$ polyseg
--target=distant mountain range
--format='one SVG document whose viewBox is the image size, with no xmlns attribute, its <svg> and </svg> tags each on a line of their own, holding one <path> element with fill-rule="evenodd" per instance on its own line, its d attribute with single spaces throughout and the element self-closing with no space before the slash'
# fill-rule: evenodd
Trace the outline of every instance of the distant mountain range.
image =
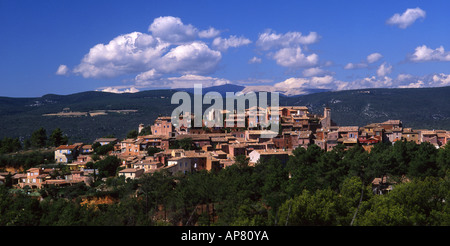
<svg viewBox="0 0 450 246">
<path fill-rule="evenodd" d="M 120 94 L 92 91 L 66 95 L 57 95 L 51 94 L 34 98 L 20 98 L 0 97 L 0 137 L 18 137 L 22 139 L 30 137 L 31 133 L 41 127 L 45 128 L 49 135 L 53 129 L 60 127 L 72 142 L 92 142 L 95 138 L 102 137 L 112 134 L 122 139 L 131 130 L 136 129 L 140 123 L 151 125 L 158 115 L 170 115 L 178 104 L 171 104 L 171 97 L 177 90 L 149 90 L 135 93 L 126 93 Z M 391 119 L 397 119 L 402 120 L 405 127 L 411 127 L 417 129 L 445 129 L 450 130 L 450 87 L 434 88 L 400 89 L 366 89 L 342 91 L 319 91 L 310 90 L 306 95 L 280 96 L 280 106 L 296 105 L 307 106 L 312 113 L 322 114 L 324 107 L 330 107 L 333 121 L 342 126 L 363 126 L 370 123 L 381 122 Z M 250 88 L 234 85 L 224 85 L 215 87 L 203 88 L 203 94 L 213 90 L 224 95 L 227 91 L 236 93 L 250 91 Z M 260 86 L 257 91 L 265 91 Z M 190 89 L 181 89 L 191 93 Z"/>
</svg>

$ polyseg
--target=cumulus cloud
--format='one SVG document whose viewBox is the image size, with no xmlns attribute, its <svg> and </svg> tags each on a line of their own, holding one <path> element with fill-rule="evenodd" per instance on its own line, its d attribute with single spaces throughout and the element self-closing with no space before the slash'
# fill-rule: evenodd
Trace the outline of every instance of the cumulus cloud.
<svg viewBox="0 0 450 246">
<path fill-rule="evenodd" d="M 410 55 L 408 59 L 413 62 L 438 61 L 450 61 L 450 53 L 449 51 L 445 51 L 443 46 L 441 46 L 435 49 L 428 48 L 426 45 L 424 45 L 416 47 L 415 52 L 411 55 Z"/>
<path fill-rule="evenodd" d="M 281 82 L 275 84 L 274 87 L 279 88 L 290 88 L 288 89 L 297 88 L 325 88 L 334 87 L 333 82 L 335 80 L 333 76 L 327 75 L 328 76 L 305 78 L 289 78 Z"/>
<path fill-rule="evenodd" d="M 319 89 L 342 90 L 347 90 L 373 88 L 414 88 L 435 87 L 450 86 L 450 74 L 439 73 L 435 74 L 421 76 L 417 76 L 408 74 L 399 74 L 396 79 L 386 75 L 384 76 L 371 76 L 355 79 L 351 81 L 344 81 L 337 79 L 333 76 L 329 75 L 323 76 L 319 76 L 294 78 L 289 78 L 281 82 L 276 83 L 272 86 L 253 86 L 248 90 L 257 88 L 272 91 L 280 91 L 286 94 L 303 94 L 305 89 L 309 89 L 314 88 Z M 390 66 L 385 64 L 385 68 Z"/>
<path fill-rule="evenodd" d="M 219 35 L 220 33 L 221 32 L 217 30 L 212 27 L 208 28 L 210 29 L 204 30 L 199 32 L 198 35 L 201 38 L 213 38 Z"/>
<path fill-rule="evenodd" d="M 157 79 L 161 77 L 161 74 L 156 71 L 155 69 L 151 69 L 151 70 L 138 74 L 135 78 L 135 80 L 138 84 L 143 83 L 144 83 L 147 81 L 153 80 Z"/>
<path fill-rule="evenodd" d="M 195 41 L 195 42 L 178 46 L 170 50 L 167 54 L 162 57 L 158 66 L 159 70 L 165 73 L 171 73 L 175 72 L 185 74 L 203 74 L 212 73 L 216 68 L 218 64 L 222 57 L 219 51 L 212 50 L 204 43 L 199 41 Z"/>
<path fill-rule="evenodd" d="M 418 7 L 413 9 L 409 8 L 402 14 L 397 13 L 387 20 L 386 23 L 390 25 L 395 25 L 399 27 L 400 28 L 404 29 L 413 24 L 416 20 L 420 18 L 424 19 L 426 16 L 426 12 Z"/>
<path fill-rule="evenodd" d="M 248 39 L 243 37 L 237 37 L 232 35 L 228 38 L 224 38 L 218 37 L 214 39 L 212 45 L 217 49 L 221 51 L 225 51 L 229 48 L 231 47 L 235 48 L 241 46 L 250 44 L 252 42 Z"/>
<path fill-rule="evenodd" d="M 433 87 L 437 87 L 450 86 L 450 76 L 449 74 L 439 73 L 435 73 L 437 74 L 433 74 L 422 76 L 416 76 L 408 74 L 402 74 L 398 75 L 397 80 L 399 85 L 397 86 L 400 88 L 412 88 Z"/>
<path fill-rule="evenodd" d="M 319 59 L 317 54 L 305 55 L 300 47 L 295 47 L 297 48 L 285 48 L 281 49 L 274 54 L 273 57 L 275 59 L 276 63 L 282 66 L 287 67 L 294 68 L 309 67 L 314 66 L 318 64 L 318 59 Z"/>
<path fill-rule="evenodd" d="M 116 87 L 109 87 L 98 89 L 103 92 L 114 93 L 120 94 L 123 93 L 135 93 L 140 91 L 134 87 L 127 88 L 123 88 L 123 86 L 118 86 Z"/>
<path fill-rule="evenodd" d="M 187 83 L 189 76 L 196 76 L 212 74 L 216 71 L 222 58 L 222 52 L 232 47 L 238 47 L 252 43 L 249 39 L 232 35 L 227 38 L 217 37 L 221 32 L 212 27 L 202 31 L 192 25 L 183 23 L 179 17 L 165 16 L 154 19 L 148 28 L 149 33 L 133 32 L 120 35 L 105 43 L 100 43 L 92 47 L 77 66 L 72 70 L 72 74 L 82 76 L 86 78 L 114 78 L 120 76 L 133 76 L 136 88 L 149 85 L 153 86 L 156 81 L 158 86 L 165 85 L 172 87 L 185 81 Z M 66 74 L 69 70 L 64 64 L 58 68 L 57 74 Z M 220 83 L 220 79 L 208 80 L 196 78 L 208 84 Z M 211 43 L 211 47 L 200 39 L 210 39 L 214 39 Z M 103 88 L 112 91 L 119 88 L 114 88 Z M 178 75 L 184 79 L 173 79 Z M 171 75 L 171 79 L 163 78 Z"/>
<path fill-rule="evenodd" d="M 450 75 L 441 73 L 440 73 L 432 76 L 432 80 L 435 85 L 438 86 L 450 86 Z"/>
<path fill-rule="evenodd" d="M 368 55 L 366 59 L 368 63 L 373 63 L 379 60 L 383 57 L 380 53 L 373 53 L 369 55 Z"/>
<path fill-rule="evenodd" d="M 154 19 L 153 23 L 149 26 L 148 31 L 152 33 L 153 36 L 158 37 L 165 41 L 173 43 L 178 43 L 182 42 L 191 41 L 195 39 L 198 35 L 198 31 L 195 27 L 190 24 L 186 25 L 182 22 L 180 18 L 176 17 L 168 16 L 164 16 L 166 17 L 161 17 Z"/>
<path fill-rule="evenodd" d="M 212 50 L 203 42 L 199 41 L 179 45 L 169 50 L 170 44 L 152 36 L 138 32 L 134 32 L 129 34 L 121 35 L 115 38 L 107 44 L 99 44 L 90 49 L 89 53 L 84 57 L 82 61 L 74 70 L 75 73 L 81 75 L 86 78 L 110 78 L 126 74 L 139 73 L 140 76 L 159 75 L 166 73 L 199 74 L 212 73 L 221 59 L 221 52 Z M 145 72 L 149 72 L 146 74 L 141 74 Z"/>
<path fill-rule="evenodd" d="M 86 54 L 79 65 L 73 71 L 77 74 L 81 74 L 84 78 L 108 78 L 115 77 L 120 75 L 148 70 L 152 67 L 156 66 L 159 59 L 166 51 L 169 45 L 169 44 L 158 39 L 156 39 L 149 35 L 137 32 L 121 35 L 113 39 L 107 44 L 98 44 L 91 48 L 88 54 Z"/>
<path fill-rule="evenodd" d="M 59 66 L 56 72 L 57 75 L 67 75 L 69 71 L 69 69 L 65 64 L 64 66 L 63 64 Z"/>
<path fill-rule="evenodd" d="M 319 35 L 315 32 L 310 32 L 307 36 L 303 36 L 301 32 L 288 32 L 284 34 L 278 34 L 271 30 L 266 30 L 266 32 L 260 34 L 258 40 L 256 41 L 256 45 L 263 50 L 268 50 L 274 48 L 292 47 L 299 45 L 307 45 L 315 43 L 319 41 Z"/>
<path fill-rule="evenodd" d="M 148 31 L 151 32 L 152 36 L 159 38 L 164 41 L 169 42 L 173 44 L 181 44 L 187 42 L 193 41 L 197 38 L 213 38 L 219 35 L 220 31 L 212 27 L 208 27 L 210 28 L 205 30 L 200 30 L 192 25 L 183 23 L 180 18 L 171 16 L 165 16 L 163 17 L 155 18 L 151 25 L 149 26 Z"/>
<path fill-rule="evenodd" d="M 381 64 L 377 70 L 377 76 L 382 77 L 383 77 L 391 73 L 392 71 L 392 66 L 388 64 L 385 62 L 382 64 Z"/>
<path fill-rule="evenodd" d="M 366 58 L 366 61 L 364 61 L 357 63 L 347 63 L 344 67 L 344 69 L 348 70 L 351 69 L 355 69 L 368 68 L 369 66 L 369 64 L 374 63 L 380 60 L 383 56 L 379 53 L 371 53 L 373 54 L 369 54 Z"/>
</svg>

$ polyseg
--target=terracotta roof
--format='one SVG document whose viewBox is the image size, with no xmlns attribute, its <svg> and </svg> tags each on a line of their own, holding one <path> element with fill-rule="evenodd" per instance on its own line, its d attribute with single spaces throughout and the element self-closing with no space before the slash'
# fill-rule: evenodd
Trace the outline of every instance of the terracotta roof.
<svg viewBox="0 0 450 246">
<path fill-rule="evenodd" d="M 69 149 L 74 149 L 78 147 L 78 145 L 62 145 L 58 147 L 57 146 L 56 150 Z"/>
</svg>

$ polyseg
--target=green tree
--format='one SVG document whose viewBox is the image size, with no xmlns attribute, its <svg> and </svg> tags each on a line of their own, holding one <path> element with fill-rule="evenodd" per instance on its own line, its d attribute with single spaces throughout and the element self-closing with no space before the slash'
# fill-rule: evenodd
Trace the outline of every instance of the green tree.
<svg viewBox="0 0 450 246">
<path fill-rule="evenodd" d="M 109 177 L 117 175 L 116 174 L 117 169 L 121 164 L 121 160 L 115 156 L 107 156 L 105 159 L 97 161 L 98 162 L 94 163 L 94 168 L 98 169 L 99 175 L 98 179 L 99 178 Z"/>
<path fill-rule="evenodd" d="M 412 177 L 416 177 L 423 178 L 430 176 L 437 176 L 439 171 L 436 160 L 438 151 L 435 146 L 428 142 L 422 142 L 419 146 L 417 151 L 416 151 L 413 159 L 411 160 L 408 172 L 408 176 Z"/>
<path fill-rule="evenodd" d="M 439 170 L 439 175 L 442 177 L 446 175 L 448 176 L 450 173 L 450 142 L 448 142 L 444 147 L 439 149 L 439 153 L 437 155 L 437 159 L 436 159 Z"/>
<path fill-rule="evenodd" d="M 132 129 L 134 130 L 129 131 L 126 136 L 126 138 L 133 139 L 137 138 L 138 136 L 138 131 L 136 129 Z"/>
<path fill-rule="evenodd" d="M 450 208 L 446 201 L 449 197 L 449 180 L 440 178 L 430 177 L 424 179 L 414 179 L 410 182 L 396 185 L 394 189 L 385 195 L 374 196 L 362 206 L 361 213 L 357 220 L 357 225 L 368 226 L 366 225 L 385 226 L 418 226 L 449 225 L 448 219 L 450 218 Z"/>
<path fill-rule="evenodd" d="M 41 127 L 37 130 L 33 132 L 30 139 L 32 147 L 37 148 L 42 148 L 46 146 L 47 140 L 47 134 L 45 129 Z"/>
<path fill-rule="evenodd" d="M 170 149 L 180 149 L 189 150 L 193 150 L 197 149 L 197 148 L 194 143 L 192 139 L 193 138 L 184 138 L 175 140 L 172 144 L 171 143 Z"/>
<path fill-rule="evenodd" d="M 6 137 L 2 140 L 0 140 L 0 154 L 5 153 L 10 153 L 18 151 L 22 149 L 22 146 L 18 138 L 10 138 Z"/>
<path fill-rule="evenodd" d="M 151 147 L 151 146 L 147 148 L 147 154 L 150 156 L 154 156 L 154 154 L 159 152 L 164 151 L 160 148 L 154 147 Z"/>
<path fill-rule="evenodd" d="M 242 155 L 238 155 L 233 159 L 235 159 L 235 163 L 239 168 L 243 168 L 248 167 L 250 158 L 246 157 L 248 156 Z"/>
<path fill-rule="evenodd" d="M 291 197 L 293 197 L 304 189 L 313 190 L 318 189 L 320 186 L 319 180 L 320 182 L 321 172 L 320 167 L 318 164 L 320 159 L 324 152 L 321 148 L 316 145 L 311 145 L 306 149 L 302 147 L 296 148 L 293 152 L 293 156 L 290 157 L 287 163 L 287 169 L 291 177 L 289 180 L 288 188 L 288 192 Z"/>
<path fill-rule="evenodd" d="M 49 137 L 49 145 L 54 147 L 58 147 L 58 146 L 67 144 L 68 142 L 68 137 L 63 135 L 63 133 L 61 129 L 59 128 L 55 128 Z"/>
<path fill-rule="evenodd" d="M 260 163 L 256 164 L 257 171 L 254 172 L 255 179 L 263 179 L 259 182 L 262 183 L 261 191 L 262 201 L 270 207 L 269 212 L 269 217 L 272 222 L 271 224 L 277 224 L 278 216 L 278 209 L 281 204 L 288 198 L 288 194 L 286 192 L 286 188 L 288 184 L 288 171 L 276 157 L 273 157 L 268 160 Z"/>
<path fill-rule="evenodd" d="M 282 204 L 279 210 L 279 216 L 278 225 L 305 226 L 329 226 L 336 225 L 337 210 L 337 206 L 336 202 L 337 198 L 337 194 L 330 189 L 322 190 L 318 190 L 314 193 L 305 189 L 300 195 L 298 195 Z"/>
</svg>

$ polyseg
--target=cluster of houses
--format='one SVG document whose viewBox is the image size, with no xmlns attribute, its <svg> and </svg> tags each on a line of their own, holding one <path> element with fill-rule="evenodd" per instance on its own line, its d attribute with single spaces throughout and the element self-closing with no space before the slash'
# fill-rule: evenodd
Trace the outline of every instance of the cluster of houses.
<svg viewBox="0 0 450 246">
<path fill-rule="evenodd" d="M 143 174 L 165 169 L 172 173 L 188 173 L 197 170 L 218 170 L 234 164 L 236 156 L 245 155 L 249 160 L 249 164 L 253 165 L 259 161 L 275 157 L 282 162 L 286 162 L 294 149 L 300 147 L 308 148 L 309 145 L 314 144 L 327 151 L 331 150 L 337 145 L 341 144 L 349 148 L 356 145 L 362 145 L 368 152 L 373 145 L 379 142 L 412 141 L 416 143 L 429 142 L 439 148 L 447 144 L 450 138 L 450 131 L 440 130 L 420 130 L 408 128 L 404 128 L 400 120 L 389 120 L 384 122 L 370 124 L 363 127 L 355 126 L 338 126 L 332 121 L 330 108 L 325 107 L 322 115 L 311 114 L 306 106 L 280 106 L 277 115 L 272 114 L 273 108 L 259 110 L 257 115 L 252 116 L 248 108 L 244 115 L 232 114 L 226 120 L 242 121 L 246 124 L 228 124 L 224 127 L 192 127 L 175 127 L 170 116 L 159 116 L 150 127 L 151 134 L 128 139 L 106 138 L 100 138 L 94 141 L 102 145 L 110 145 L 114 147 L 107 155 L 113 155 L 122 160 L 122 169 L 117 175 L 132 179 L 138 178 Z M 86 168 L 86 163 L 91 162 L 93 150 L 92 145 L 80 143 L 69 145 L 62 145 L 55 149 L 55 162 L 68 165 L 72 173 L 56 181 L 52 179 L 51 170 L 35 168 L 29 169 L 26 174 L 16 174 L 15 181 L 21 187 L 27 186 L 39 188 L 46 184 L 70 185 L 77 182 L 89 182 L 89 175 L 94 170 Z M 174 143 L 188 139 L 194 145 L 194 150 L 174 149 Z M 269 119 L 279 125 L 277 132 L 260 126 L 262 122 Z M 138 128 L 140 134 L 146 126 L 141 123 Z M 156 149 L 156 153 L 149 155 L 149 148 Z"/>
</svg>

